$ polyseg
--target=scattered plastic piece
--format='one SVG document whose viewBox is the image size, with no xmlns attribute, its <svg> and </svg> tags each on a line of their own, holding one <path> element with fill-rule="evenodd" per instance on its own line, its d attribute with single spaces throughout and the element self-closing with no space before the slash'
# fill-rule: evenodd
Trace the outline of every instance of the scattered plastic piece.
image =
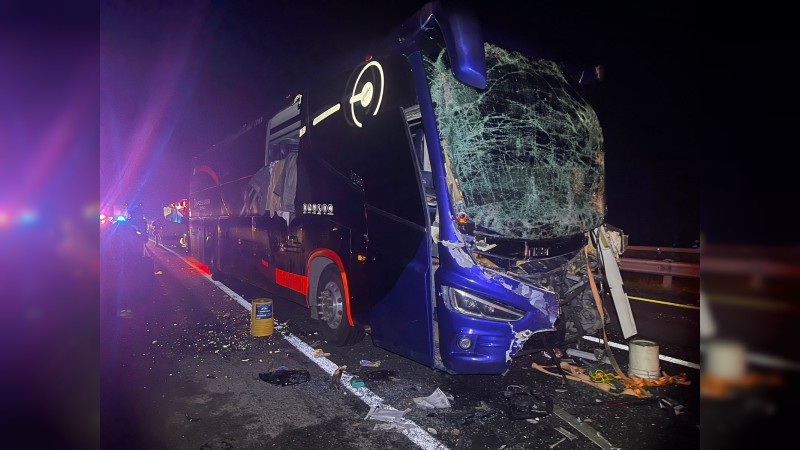
<svg viewBox="0 0 800 450">
<path fill-rule="evenodd" d="M 368 419 L 376 420 L 386 422 L 401 422 L 402 419 L 406 412 L 410 411 L 409 409 L 402 411 L 374 406 L 373 406 L 365 417 L 365 420 Z"/>
<path fill-rule="evenodd" d="M 451 406 L 447 397 L 441 389 L 437 388 L 430 396 L 426 397 L 419 397 L 413 398 L 414 403 L 419 407 L 424 409 L 447 408 Z"/>
<path fill-rule="evenodd" d="M 273 372 L 263 373 L 259 373 L 259 378 L 263 381 L 278 386 L 283 386 L 300 384 L 310 380 L 310 373 L 306 370 L 277 370 Z"/>
<path fill-rule="evenodd" d="M 364 381 L 358 378 L 355 377 L 350 379 L 350 385 L 355 388 L 365 387 L 363 386 L 365 385 Z"/>
<path fill-rule="evenodd" d="M 602 362 L 606 364 L 611 364 L 609 359 L 604 353 L 602 349 L 596 349 L 591 353 L 572 348 L 568 348 L 566 351 L 567 355 L 574 356 L 587 360 L 595 362 Z"/>
<path fill-rule="evenodd" d="M 361 360 L 360 362 L 360 366 L 365 367 L 372 367 L 376 368 L 381 366 L 381 361 L 380 360 L 374 361 L 365 360 Z"/>
<path fill-rule="evenodd" d="M 675 416 L 682 414 L 686 411 L 685 407 L 674 399 L 668 397 L 664 397 L 659 399 L 659 406 L 663 409 L 672 410 Z"/>
</svg>

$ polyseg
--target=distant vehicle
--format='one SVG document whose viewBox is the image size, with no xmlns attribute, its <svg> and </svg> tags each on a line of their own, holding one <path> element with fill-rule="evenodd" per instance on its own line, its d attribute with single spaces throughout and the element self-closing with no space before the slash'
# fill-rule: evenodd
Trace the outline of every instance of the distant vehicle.
<svg viewBox="0 0 800 450">
<path fill-rule="evenodd" d="M 179 202 L 175 202 L 163 208 L 163 217 L 156 218 L 149 226 L 151 237 L 157 245 L 182 251 L 188 254 L 190 250 L 189 243 L 189 222 L 185 214 L 187 203 L 186 199 Z"/>
<path fill-rule="evenodd" d="M 420 363 L 453 373 L 502 374 L 515 356 L 550 348 L 602 330 L 604 317 L 597 306 L 609 291 L 602 269 L 614 258 L 600 253 L 605 215 L 603 136 L 600 123 L 576 79 L 572 79 L 562 64 L 525 55 L 484 41 L 475 16 L 436 2 L 426 5 L 384 41 L 390 43 L 341 73 L 317 78 L 278 113 L 256 119 L 235 134 L 193 158 L 189 200 L 192 256 L 208 264 L 213 277 L 230 276 L 264 288 L 276 296 L 306 306 L 329 344 L 352 345 L 369 333 L 374 344 Z"/>
</svg>

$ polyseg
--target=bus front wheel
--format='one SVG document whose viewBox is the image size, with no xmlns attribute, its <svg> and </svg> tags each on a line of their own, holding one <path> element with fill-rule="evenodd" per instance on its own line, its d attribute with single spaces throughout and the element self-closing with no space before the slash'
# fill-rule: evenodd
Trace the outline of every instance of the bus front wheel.
<svg viewBox="0 0 800 450">
<path fill-rule="evenodd" d="M 329 265 L 324 270 L 320 277 L 317 291 L 318 295 L 317 301 L 319 314 L 320 332 L 325 339 L 337 346 L 346 346 L 355 344 L 362 340 L 365 334 L 364 330 L 359 326 L 350 326 L 346 314 L 346 305 L 341 275 L 336 265 Z"/>
</svg>

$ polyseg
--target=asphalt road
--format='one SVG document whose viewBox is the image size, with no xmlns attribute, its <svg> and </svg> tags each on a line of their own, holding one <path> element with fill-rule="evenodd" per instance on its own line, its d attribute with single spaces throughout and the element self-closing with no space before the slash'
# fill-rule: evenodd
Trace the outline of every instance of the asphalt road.
<svg viewBox="0 0 800 450">
<path fill-rule="evenodd" d="M 277 299 L 273 302 L 276 329 L 271 336 L 252 337 L 247 302 L 267 294 L 228 279 L 221 286 L 174 252 L 153 247 L 152 241 L 148 246 L 154 262 L 155 284 L 151 291 L 132 294 L 115 289 L 113 281 L 106 283 L 101 304 L 101 427 L 103 448 L 240 449 L 270 448 L 293 449 L 337 448 L 358 449 L 394 448 L 509 449 L 555 448 L 560 449 L 620 448 L 625 449 L 700 448 L 699 392 L 698 373 L 698 310 L 635 300 L 632 306 L 640 335 L 659 342 L 661 355 L 674 358 L 678 363 L 661 360 L 661 369 L 670 375 L 685 374 L 690 384 L 670 384 L 649 390 L 652 398 L 644 400 L 628 395 L 613 395 L 594 386 L 539 372 L 531 366 L 555 364 L 542 353 L 520 357 L 505 375 L 452 375 L 424 366 L 374 346 L 368 336 L 356 346 L 335 349 L 322 340 L 304 308 Z M 511 419 L 507 394 L 526 387 L 541 400 L 552 399 L 553 410 L 537 419 Z M 258 376 L 281 368 L 309 371 L 310 379 L 297 385 L 274 386 Z M 431 410 L 418 407 L 412 399 L 430 395 L 438 388 L 449 396 L 449 408 Z M 396 372 L 386 379 L 366 380 L 364 388 L 353 388 L 347 383 L 351 374 L 366 370 Z M 382 406 L 403 417 L 402 426 L 367 418 L 371 406 Z M 611 347 L 617 361 L 624 369 L 628 362 L 627 350 Z M 608 325 L 609 340 L 624 344 L 613 320 Z M 340 365 L 347 365 L 341 383 L 332 383 L 331 372 Z M 666 396 L 682 405 L 680 414 L 658 402 Z M 590 352 L 602 344 L 582 339 L 580 349 Z M 379 369 L 360 367 L 359 360 L 381 361 Z M 315 358 L 312 354 L 317 348 L 330 355 Z M 590 362 L 578 359 L 576 365 L 587 367 Z M 611 366 L 597 365 L 608 372 Z"/>
</svg>

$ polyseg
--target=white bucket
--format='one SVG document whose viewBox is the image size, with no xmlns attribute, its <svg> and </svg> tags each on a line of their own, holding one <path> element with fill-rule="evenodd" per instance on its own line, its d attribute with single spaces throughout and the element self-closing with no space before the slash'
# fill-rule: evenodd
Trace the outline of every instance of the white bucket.
<svg viewBox="0 0 800 450">
<path fill-rule="evenodd" d="M 720 378 L 730 380 L 738 380 L 743 378 L 746 374 L 747 367 L 745 346 L 739 342 L 727 339 L 714 339 L 706 343 L 705 359 L 703 367 L 705 374 L 715 378 Z"/>
<path fill-rule="evenodd" d="M 644 379 L 657 379 L 661 377 L 659 358 L 659 347 L 657 343 L 649 340 L 641 339 L 636 339 L 629 342 L 629 360 L 628 375 Z"/>
</svg>

